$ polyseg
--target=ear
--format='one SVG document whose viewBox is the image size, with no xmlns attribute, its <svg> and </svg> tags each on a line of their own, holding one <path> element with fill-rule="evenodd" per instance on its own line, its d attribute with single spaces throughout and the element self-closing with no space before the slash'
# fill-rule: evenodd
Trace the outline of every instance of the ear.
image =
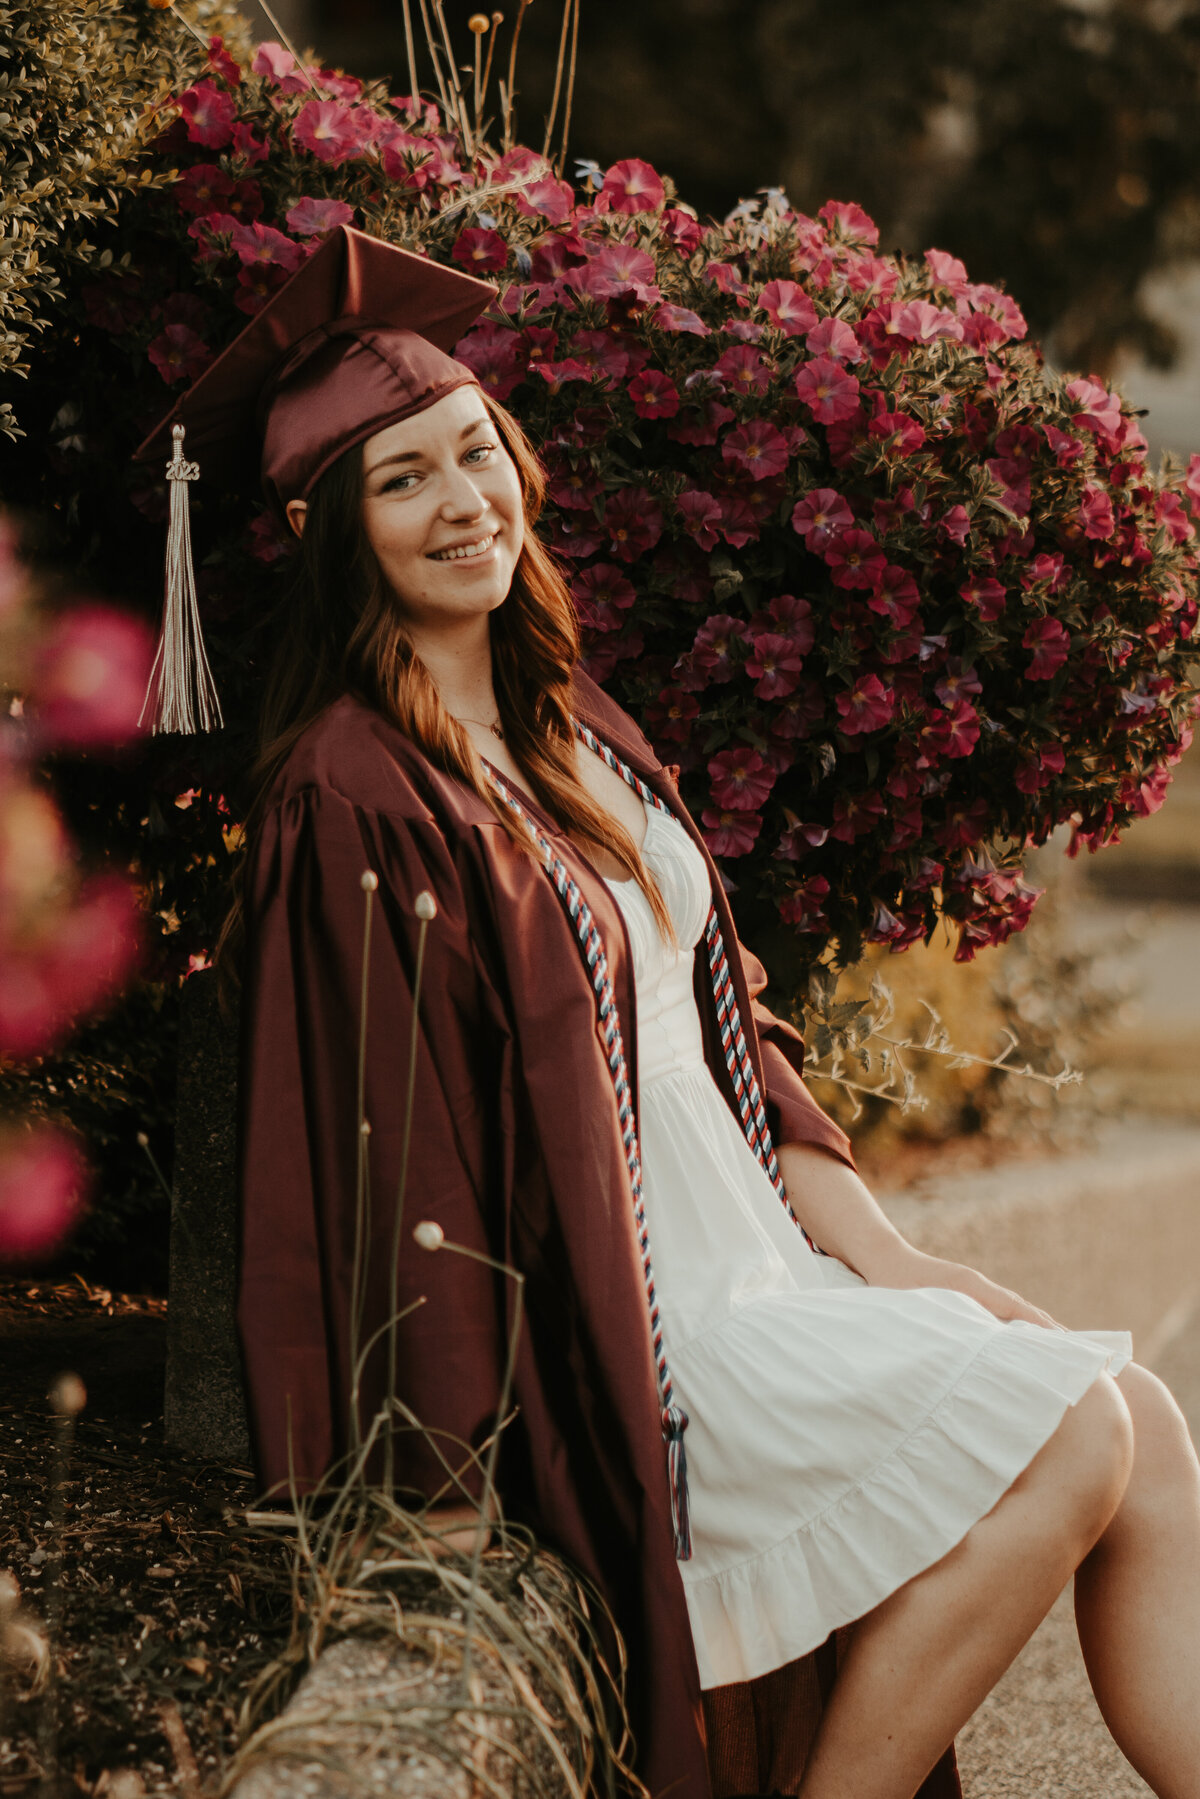
<svg viewBox="0 0 1200 1799">
<path fill-rule="evenodd" d="M 298 538 L 302 537 L 305 525 L 307 512 L 307 501 L 300 499 L 296 499 L 288 502 L 285 509 L 287 520 L 294 533 Z"/>
</svg>

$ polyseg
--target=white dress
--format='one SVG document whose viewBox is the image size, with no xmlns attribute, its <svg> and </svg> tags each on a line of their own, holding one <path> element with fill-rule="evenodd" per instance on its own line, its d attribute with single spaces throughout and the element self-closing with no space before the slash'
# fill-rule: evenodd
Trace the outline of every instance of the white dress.
<svg viewBox="0 0 1200 1799">
<path fill-rule="evenodd" d="M 1001 1323 L 971 1298 L 947 1289 L 898 1290 L 868 1286 L 839 1260 L 811 1252 L 759 1164 L 706 1066 L 692 984 L 693 955 L 711 904 L 705 863 L 676 819 L 648 806 L 643 856 L 658 882 L 678 935 L 678 952 L 663 941 L 645 896 L 634 881 L 608 882 L 628 925 L 635 977 L 640 1146 L 651 1249 L 671 1373 L 690 1422 L 685 1437 L 693 1544 L 693 1558 L 680 1565 L 703 1688 L 749 1680 L 802 1655 L 942 1557 L 989 1511 L 1103 1369 L 1117 1372 L 1132 1355 L 1127 1332 L 1056 1332 L 1022 1321 Z"/>
</svg>

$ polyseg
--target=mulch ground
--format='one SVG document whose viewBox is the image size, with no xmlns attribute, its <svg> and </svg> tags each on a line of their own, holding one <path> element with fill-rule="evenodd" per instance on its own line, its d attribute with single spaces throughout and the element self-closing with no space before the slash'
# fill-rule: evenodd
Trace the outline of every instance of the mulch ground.
<svg viewBox="0 0 1200 1799">
<path fill-rule="evenodd" d="M 51 1691 L 32 1695 L 30 1667 L 10 1659 L 0 1666 L 0 1794 L 135 1799 L 143 1793 L 195 1798 L 214 1791 L 233 1746 L 238 1711 L 250 1682 L 286 1641 L 289 1620 L 283 1552 L 250 1535 L 241 1515 L 255 1497 L 251 1472 L 182 1458 L 163 1442 L 162 1403 L 166 1301 L 116 1293 L 75 1279 L 0 1281 L 0 1564 L 19 1583 L 21 1618 L 44 1636 L 58 1611 Z M 68 1448 L 48 1399 L 50 1387 L 65 1370 L 79 1375 L 89 1392 Z"/>
</svg>

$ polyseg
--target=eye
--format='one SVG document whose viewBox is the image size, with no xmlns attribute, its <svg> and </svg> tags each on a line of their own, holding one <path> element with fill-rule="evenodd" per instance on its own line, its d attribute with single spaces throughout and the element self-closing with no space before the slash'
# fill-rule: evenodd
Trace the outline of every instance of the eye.
<svg viewBox="0 0 1200 1799">
<path fill-rule="evenodd" d="M 407 484 L 416 482 L 418 477 L 415 473 L 399 473 L 388 478 L 379 490 L 381 494 L 411 491 Z"/>
<path fill-rule="evenodd" d="M 463 460 L 474 466 L 481 466 L 491 456 L 496 446 L 491 443 L 481 443 L 468 450 Z"/>
</svg>

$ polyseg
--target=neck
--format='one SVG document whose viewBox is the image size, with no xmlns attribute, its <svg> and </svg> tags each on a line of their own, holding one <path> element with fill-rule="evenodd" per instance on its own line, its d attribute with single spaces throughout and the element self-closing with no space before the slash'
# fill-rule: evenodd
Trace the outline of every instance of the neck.
<svg viewBox="0 0 1200 1799">
<path fill-rule="evenodd" d="M 453 631 L 413 635 L 413 646 L 437 687 L 442 703 L 454 717 L 473 719 L 488 724 L 497 716 L 498 708 L 494 692 L 489 621 L 485 618 L 467 620 Z"/>
</svg>

